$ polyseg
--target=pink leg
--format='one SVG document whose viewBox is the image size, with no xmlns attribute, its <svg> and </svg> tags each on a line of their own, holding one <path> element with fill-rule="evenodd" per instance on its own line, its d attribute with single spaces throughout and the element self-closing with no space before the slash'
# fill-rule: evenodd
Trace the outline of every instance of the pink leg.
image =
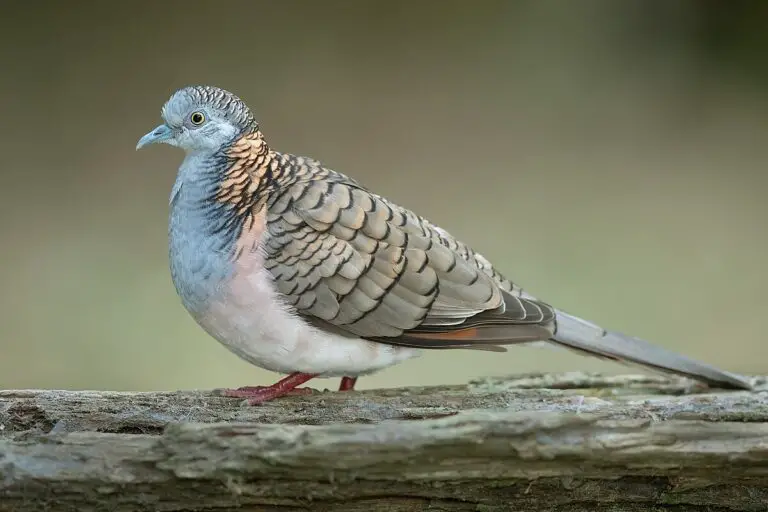
<svg viewBox="0 0 768 512">
<path fill-rule="evenodd" d="M 357 377 L 343 377 L 340 384 L 339 391 L 349 391 L 353 390 L 357 380 Z"/>
<path fill-rule="evenodd" d="M 291 394 L 305 394 L 312 393 L 312 389 L 308 388 L 297 388 L 301 385 L 315 377 L 316 375 L 295 372 L 287 376 L 271 386 L 248 386 L 235 389 L 227 389 L 222 391 L 223 396 L 248 399 L 248 405 L 255 405 L 261 403 L 283 396 Z"/>
</svg>

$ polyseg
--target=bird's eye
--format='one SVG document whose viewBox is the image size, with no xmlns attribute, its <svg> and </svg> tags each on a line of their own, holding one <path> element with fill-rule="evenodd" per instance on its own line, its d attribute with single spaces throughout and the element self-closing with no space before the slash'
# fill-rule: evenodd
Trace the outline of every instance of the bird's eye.
<svg viewBox="0 0 768 512">
<path fill-rule="evenodd" d="M 194 112 L 190 115 L 190 120 L 193 125 L 198 126 L 202 124 L 205 120 L 205 116 L 202 112 L 198 111 Z"/>
</svg>

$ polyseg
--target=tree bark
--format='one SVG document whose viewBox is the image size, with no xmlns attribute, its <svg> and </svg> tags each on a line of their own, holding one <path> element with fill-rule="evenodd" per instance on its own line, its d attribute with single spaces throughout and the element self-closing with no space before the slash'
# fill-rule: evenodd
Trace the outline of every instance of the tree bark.
<svg viewBox="0 0 768 512">
<path fill-rule="evenodd" d="M 755 378 L 755 392 L 708 390 L 682 379 L 636 376 L 607 377 L 575 373 L 487 379 L 460 386 L 317 393 L 286 397 L 254 408 L 210 392 L 0 391 L 0 511 L 296 511 L 300 510 L 355 511 L 625 511 L 768 511 L 768 402 L 766 378 Z"/>
</svg>

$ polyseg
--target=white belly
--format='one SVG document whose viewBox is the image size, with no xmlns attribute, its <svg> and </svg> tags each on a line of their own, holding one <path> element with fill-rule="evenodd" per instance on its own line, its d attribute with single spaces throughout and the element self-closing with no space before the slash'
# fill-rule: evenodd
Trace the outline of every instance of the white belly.
<svg viewBox="0 0 768 512">
<path fill-rule="evenodd" d="M 192 312 L 193 317 L 208 333 L 237 355 L 259 367 L 281 373 L 301 372 L 329 376 L 356 376 L 373 372 L 419 355 L 419 350 L 406 347 L 398 347 L 325 332 L 307 323 L 282 303 L 275 289 L 268 271 L 257 265 L 249 265 L 249 272 L 235 276 L 208 305 L 204 312 Z"/>
</svg>

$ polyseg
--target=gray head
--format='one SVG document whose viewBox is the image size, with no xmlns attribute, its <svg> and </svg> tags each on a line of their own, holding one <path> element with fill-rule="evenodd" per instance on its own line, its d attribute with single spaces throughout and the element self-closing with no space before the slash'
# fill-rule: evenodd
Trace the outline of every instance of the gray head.
<svg viewBox="0 0 768 512">
<path fill-rule="evenodd" d="M 138 142 L 136 149 L 155 143 L 164 143 L 184 149 L 186 153 L 214 152 L 244 132 L 258 130 L 258 125 L 246 104 L 231 92 L 212 86 L 191 86 L 177 90 L 163 106 L 161 115 L 164 122 L 141 138 Z"/>
</svg>

